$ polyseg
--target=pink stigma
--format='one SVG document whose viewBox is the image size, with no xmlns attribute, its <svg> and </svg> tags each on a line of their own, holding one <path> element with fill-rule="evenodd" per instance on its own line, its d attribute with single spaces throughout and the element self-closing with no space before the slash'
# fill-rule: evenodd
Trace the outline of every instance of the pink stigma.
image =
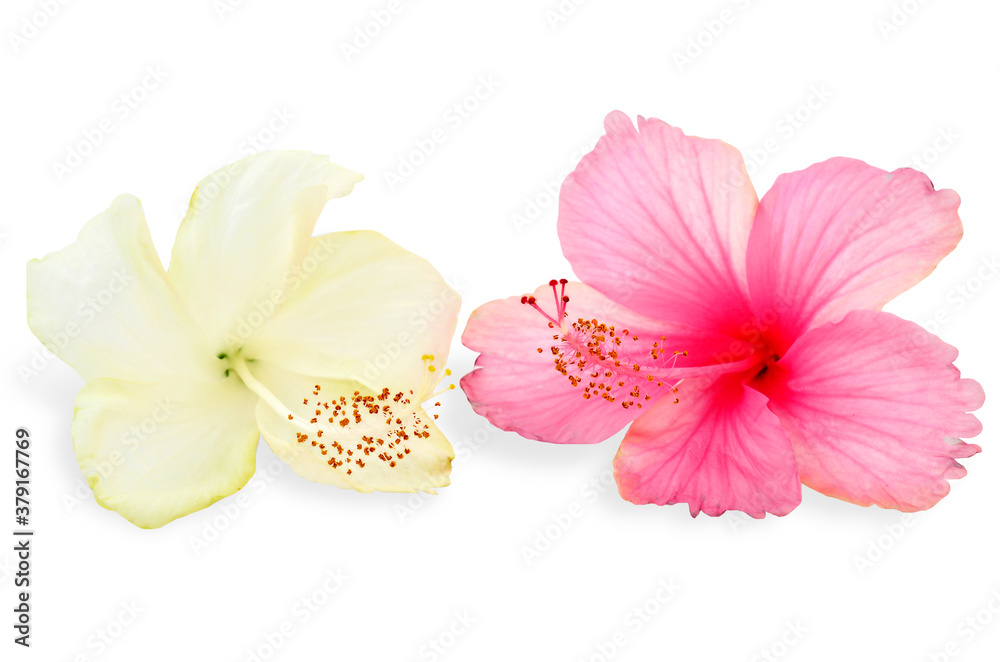
<svg viewBox="0 0 1000 662">
<path fill-rule="evenodd" d="M 552 329 L 557 326 L 561 326 L 561 321 L 566 315 L 566 305 L 570 299 L 565 293 L 567 279 L 553 279 L 549 281 L 549 286 L 553 289 L 556 311 L 554 316 L 548 315 L 538 304 L 535 296 L 521 296 L 521 303 L 531 306 L 533 308 L 549 321 L 549 325 Z"/>
</svg>

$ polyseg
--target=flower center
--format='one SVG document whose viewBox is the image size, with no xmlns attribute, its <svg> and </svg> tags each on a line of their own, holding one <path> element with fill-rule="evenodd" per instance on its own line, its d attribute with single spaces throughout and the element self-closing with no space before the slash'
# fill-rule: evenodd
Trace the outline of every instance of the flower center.
<svg viewBox="0 0 1000 662">
<path fill-rule="evenodd" d="M 308 451 L 331 468 L 354 476 L 375 464 L 382 464 L 385 468 L 394 469 L 403 465 L 411 455 L 413 442 L 431 437 L 431 428 L 421 403 L 455 387 L 454 383 L 426 397 L 421 396 L 453 373 L 447 368 L 441 377 L 430 384 L 436 369 L 434 355 L 423 355 L 426 370 L 423 381 L 418 390 L 392 393 L 389 388 L 383 388 L 380 393 L 364 394 L 356 389 L 352 395 L 320 396 L 322 386 L 316 383 L 302 399 L 302 407 L 296 407 L 300 412 L 304 407 L 308 413 L 304 415 L 294 413 L 252 376 L 244 360 L 234 361 L 234 368 L 246 385 L 296 428 L 296 446 Z M 432 419 L 437 419 L 439 414 L 431 414 Z M 441 402 L 434 402 L 432 406 L 440 406 Z"/>
<path fill-rule="evenodd" d="M 553 342 L 547 350 L 552 354 L 555 370 L 567 378 L 572 387 L 581 389 L 583 398 L 588 399 L 597 396 L 610 403 L 617 403 L 624 408 L 642 408 L 643 403 L 670 392 L 676 394 L 681 380 L 671 383 L 670 375 L 679 358 L 689 354 L 683 350 L 671 350 L 664 347 L 666 338 L 662 336 L 650 342 L 625 328 L 619 330 L 594 318 L 588 320 L 581 317 L 572 323 L 566 308 L 570 300 L 565 293 L 566 279 L 549 281 L 554 293 L 556 310 L 552 317 L 542 309 L 534 296 L 522 296 L 521 303 L 532 307 L 548 320 L 548 327 L 559 330 L 551 336 Z M 546 349 L 538 348 L 538 353 L 544 353 Z"/>
<path fill-rule="evenodd" d="M 765 345 L 759 352 L 758 362 L 755 367 L 751 369 L 752 376 L 750 381 L 758 384 L 768 377 L 769 370 L 773 369 L 780 359 L 779 355 L 775 353 Z"/>
</svg>

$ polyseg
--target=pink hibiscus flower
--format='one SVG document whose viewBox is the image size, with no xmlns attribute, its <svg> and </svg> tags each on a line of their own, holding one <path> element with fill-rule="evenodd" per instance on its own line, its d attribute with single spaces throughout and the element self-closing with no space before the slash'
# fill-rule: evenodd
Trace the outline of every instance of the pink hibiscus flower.
<svg viewBox="0 0 1000 662">
<path fill-rule="evenodd" d="M 638 119 L 638 129 L 625 114 L 614 112 L 605 119 L 606 134 L 562 185 L 557 229 L 565 256 L 582 282 L 553 281 L 530 295 L 485 303 L 471 315 L 462 343 L 481 354 L 461 384 L 475 410 L 497 426 L 536 440 L 558 443 L 599 443 L 633 421 L 613 462 L 620 494 L 633 503 L 688 504 L 693 515 L 739 510 L 756 517 L 787 514 L 801 502 L 801 483 L 825 494 L 858 504 L 912 511 L 930 508 L 949 492 L 949 480 L 966 475 L 958 461 L 982 450 L 958 438 L 978 435 L 982 426 L 970 412 L 983 405 L 983 389 L 953 366 L 958 351 L 915 324 L 880 310 L 888 301 L 926 277 L 960 240 L 959 197 L 953 190 L 936 191 L 926 176 L 909 168 L 888 172 L 853 159 L 835 158 L 780 177 L 759 203 L 738 150 L 721 141 L 691 137 L 658 120 Z"/>
</svg>

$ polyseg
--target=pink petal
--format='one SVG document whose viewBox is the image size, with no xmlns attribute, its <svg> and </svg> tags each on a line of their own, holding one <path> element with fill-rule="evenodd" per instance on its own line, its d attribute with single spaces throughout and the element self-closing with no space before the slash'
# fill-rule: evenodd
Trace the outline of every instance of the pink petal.
<svg viewBox="0 0 1000 662">
<path fill-rule="evenodd" d="M 563 183 L 560 195 L 558 230 L 562 249 L 578 277 L 619 303 L 646 316 L 733 333 L 749 318 L 745 269 L 746 246 L 757 200 L 738 150 L 721 141 L 685 136 L 682 131 L 658 120 L 638 118 L 638 131 L 625 114 L 614 111 L 605 119 L 606 134 Z"/>
<path fill-rule="evenodd" d="M 749 349 L 731 338 L 713 333 L 650 320 L 621 307 L 583 283 L 568 283 L 567 325 L 574 320 L 595 320 L 615 327 L 617 337 L 623 341 L 618 350 L 621 366 L 613 369 L 613 379 L 606 378 L 604 372 L 592 379 L 595 362 L 590 359 L 583 371 L 571 364 L 565 376 L 558 371 L 551 347 L 563 348 L 561 329 L 550 327 L 548 320 L 518 297 L 492 301 L 474 311 L 463 334 L 463 344 L 480 353 L 474 370 L 462 378 L 461 385 L 474 409 L 498 427 L 532 439 L 557 443 L 596 443 L 614 434 L 666 394 L 672 399 L 671 383 L 685 376 L 744 369 L 749 361 L 714 365 L 727 360 L 732 349 L 739 356 L 749 356 Z M 555 316 L 555 302 L 551 286 L 542 286 L 535 292 L 540 308 Z M 589 400 L 582 397 L 590 382 L 610 384 L 615 402 L 607 402 L 595 388 Z M 654 341 L 664 352 L 655 360 L 650 353 Z M 574 388 L 568 376 L 579 376 L 585 380 Z M 688 356 L 673 357 L 673 351 L 688 351 Z M 635 404 L 625 409 L 621 403 L 631 401 Z M 639 397 L 630 394 L 633 388 L 639 389 Z"/>
<path fill-rule="evenodd" d="M 981 407 L 985 396 L 978 382 L 962 378 L 953 364 L 958 351 L 913 323 L 887 313 L 856 310 L 837 323 L 830 323 L 806 333 L 765 375 L 760 387 L 770 398 L 769 408 L 776 413 L 790 434 L 803 483 L 823 493 L 858 504 L 912 511 L 930 508 L 949 492 L 948 479 L 962 478 L 967 472 L 956 460 L 980 452 L 980 447 L 962 442 L 957 437 L 973 437 L 981 431 L 981 423 L 969 412 Z"/>
<path fill-rule="evenodd" d="M 800 503 L 801 489 L 790 442 L 775 416 L 767 410 L 765 396 L 743 385 L 738 375 L 728 375 L 714 380 L 704 378 L 684 381 L 679 388 L 678 404 L 664 398 L 652 409 L 636 420 L 628 431 L 614 460 L 614 474 L 622 497 L 636 504 L 665 504 L 688 503 L 693 517 L 700 512 L 716 517 L 728 510 L 739 510 L 759 519 L 767 512 L 780 516 L 787 514 Z"/>
<path fill-rule="evenodd" d="M 765 327 L 772 349 L 782 354 L 800 334 L 857 309 L 879 310 L 888 301 L 926 277 L 955 246 L 963 233 L 957 211 L 959 196 L 952 190 L 935 191 L 928 177 L 912 169 L 902 169 L 890 173 L 853 159 L 834 158 L 798 172 L 781 175 L 761 201 L 752 230 L 747 257 L 750 289 L 758 315 Z"/>
</svg>

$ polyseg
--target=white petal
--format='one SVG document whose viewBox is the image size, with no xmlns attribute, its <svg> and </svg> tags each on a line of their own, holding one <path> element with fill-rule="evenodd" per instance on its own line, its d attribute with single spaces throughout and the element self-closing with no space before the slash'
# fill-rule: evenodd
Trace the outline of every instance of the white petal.
<svg viewBox="0 0 1000 662">
<path fill-rule="evenodd" d="M 306 251 L 315 223 L 327 200 L 347 195 L 362 176 L 330 162 L 327 157 L 304 152 L 275 151 L 261 153 L 233 163 L 205 178 L 196 188 L 176 239 L 168 273 L 184 301 L 218 351 L 233 351 L 260 322 L 262 308 L 285 291 Z"/>
<path fill-rule="evenodd" d="M 312 239 L 310 254 L 288 296 L 245 346 L 244 355 L 251 359 L 272 361 L 301 374 L 357 381 L 378 392 L 385 386 L 394 391 L 420 386 L 427 370 L 422 355 L 434 355 L 438 367 L 446 362 L 461 302 L 460 297 L 427 261 L 397 245 L 375 231 L 329 233 Z"/>
<path fill-rule="evenodd" d="M 153 246 L 139 200 L 132 196 L 122 195 L 115 199 L 110 208 L 87 223 L 74 244 L 41 260 L 32 260 L 27 267 L 27 307 L 29 328 L 50 350 L 74 368 L 85 380 L 106 377 L 142 382 L 152 381 L 169 374 L 207 375 L 214 367 L 215 358 L 202 333 L 186 314 L 170 284 Z"/>
<path fill-rule="evenodd" d="M 248 364 L 255 375 L 301 420 L 310 421 L 315 418 L 324 435 L 310 434 L 306 440 L 299 437 L 302 428 L 261 400 L 256 409 L 258 423 L 264 438 L 273 451 L 299 474 L 312 481 L 368 492 L 374 491 L 407 492 L 425 491 L 433 493 L 436 488 L 448 485 L 453 451 L 451 445 L 434 423 L 432 414 L 426 413 L 415 399 L 410 405 L 394 401 L 392 396 L 382 401 L 377 400 L 378 393 L 356 382 L 304 376 L 269 363 L 255 362 Z M 360 407 L 361 424 L 350 414 L 355 392 L 361 397 L 372 396 L 381 408 L 389 405 L 391 415 L 384 413 L 372 414 L 363 403 Z M 341 397 L 347 402 L 348 415 L 334 413 L 334 408 Z M 405 431 L 408 438 L 402 441 L 396 431 Z M 340 420 L 350 421 L 347 426 L 340 426 Z M 366 456 L 364 448 L 375 449 Z M 320 386 L 318 395 L 313 393 L 316 385 Z M 417 397 L 406 392 L 405 398 Z M 333 460 L 342 464 L 331 466 Z M 397 417 L 403 424 L 395 424 Z M 394 421 L 387 425 L 386 418 Z"/>
<path fill-rule="evenodd" d="M 255 472 L 255 453 L 259 435 L 254 416 L 256 397 L 234 376 L 215 383 L 176 377 L 147 385 L 103 378 L 89 383 L 78 394 L 72 430 L 78 462 L 99 503 L 143 528 L 158 528 L 174 519 L 206 507 L 240 489 Z"/>
</svg>

